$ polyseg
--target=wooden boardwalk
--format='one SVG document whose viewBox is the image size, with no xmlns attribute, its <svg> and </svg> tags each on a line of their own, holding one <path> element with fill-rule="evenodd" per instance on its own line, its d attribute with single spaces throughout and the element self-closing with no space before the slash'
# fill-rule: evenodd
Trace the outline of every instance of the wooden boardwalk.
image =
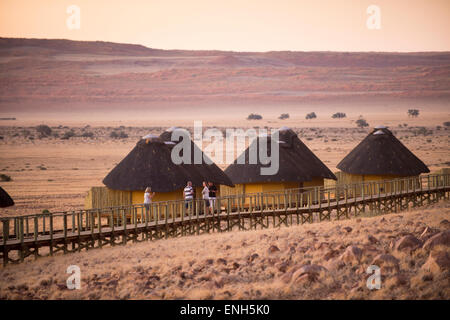
<svg viewBox="0 0 450 320">
<path fill-rule="evenodd" d="M 22 262 L 28 257 L 37 258 L 41 256 L 53 255 L 59 252 L 66 253 L 136 242 L 207 233 L 286 226 L 330 220 L 346 219 L 364 214 L 364 212 L 389 213 L 396 212 L 448 199 L 450 194 L 450 175 L 442 174 L 411 178 L 346 185 L 339 185 L 333 188 L 320 187 L 303 189 L 294 189 L 276 192 L 240 195 L 218 198 L 213 211 L 205 208 L 203 200 L 195 200 L 187 204 L 183 201 L 154 202 L 147 213 L 142 205 L 19 216 L 0 219 L 0 255 L 4 264 Z"/>
</svg>

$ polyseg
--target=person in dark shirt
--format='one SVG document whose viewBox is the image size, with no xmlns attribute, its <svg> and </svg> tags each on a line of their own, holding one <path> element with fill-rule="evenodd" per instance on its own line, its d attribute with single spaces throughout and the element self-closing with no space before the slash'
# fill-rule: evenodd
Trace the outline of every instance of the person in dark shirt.
<svg viewBox="0 0 450 320">
<path fill-rule="evenodd" d="M 209 197 L 210 211 L 213 212 L 215 211 L 216 200 L 217 188 L 214 184 L 213 182 L 209 182 L 209 188 L 208 186 L 209 192 Z"/>
</svg>

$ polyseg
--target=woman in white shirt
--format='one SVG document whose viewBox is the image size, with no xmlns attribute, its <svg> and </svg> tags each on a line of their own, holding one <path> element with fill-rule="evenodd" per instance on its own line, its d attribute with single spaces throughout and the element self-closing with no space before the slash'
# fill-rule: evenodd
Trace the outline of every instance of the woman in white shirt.
<svg viewBox="0 0 450 320">
<path fill-rule="evenodd" d="M 209 189 L 206 182 L 204 180 L 203 185 L 202 195 L 206 208 L 205 206 L 205 210 L 209 210 L 209 205 L 210 207 L 209 200 Z M 206 215 L 206 212 L 205 213 Z"/>
<path fill-rule="evenodd" d="M 151 187 L 147 187 L 145 190 L 144 197 L 144 206 L 146 210 L 146 214 L 148 214 L 150 207 L 150 203 L 152 202 L 152 198 L 155 196 L 155 192 L 151 192 Z"/>
</svg>

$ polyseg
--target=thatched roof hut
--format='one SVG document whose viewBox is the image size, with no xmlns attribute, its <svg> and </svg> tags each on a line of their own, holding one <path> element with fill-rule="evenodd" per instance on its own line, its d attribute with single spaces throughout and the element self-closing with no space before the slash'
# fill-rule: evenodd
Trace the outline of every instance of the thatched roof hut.
<svg viewBox="0 0 450 320">
<path fill-rule="evenodd" d="M 148 186 L 152 186 L 152 191 L 161 193 L 170 192 L 184 188 L 188 180 L 193 182 L 193 186 L 201 186 L 203 181 L 211 181 L 219 185 L 221 184 L 232 185 L 230 179 L 214 164 L 201 164 L 197 165 L 181 164 L 180 165 L 174 164 L 171 158 L 171 149 L 174 144 L 167 141 L 166 137 L 162 136 L 161 137 L 149 135 L 140 140 L 128 155 L 104 178 L 103 183 L 109 188 L 115 190 L 143 190 Z M 192 148 L 196 147 L 192 141 Z"/>
<path fill-rule="evenodd" d="M 258 162 L 257 164 L 250 164 L 249 157 L 249 152 L 253 146 L 251 146 L 244 151 L 245 157 L 245 164 L 238 164 L 237 159 L 224 171 L 234 184 L 272 184 L 271 189 L 280 188 L 287 188 L 318 185 L 323 185 L 323 179 L 336 179 L 335 175 L 331 172 L 319 158 L 300 140 L 295 132 L 288 128 L 284 127 L 279 130 L 279 138 L 277 142 L 279 146 L 279 169 L 277 173 L 273 175 L 261 175 L 261 167 L 270 167 L 270 164 L 265 165 Z M 268 152 L 271 153 L 271 140 L 274 136 L 267 136 L 268 148 Z M 252 143 L 259 145 L 259 136 Z M 262 186 L 262 191 L 269 191 Z M 259 190 L 256 186 L 252 191 Z M 250 192 L 249 187 L 246 192 Z"/>
<path fill-rule="evenodd" d="M 13 200 L 9 195 L 4 189 L 0 187 L 0 207 L 2 208 L 12 206 L 14 205 L 14 201 Z"/>
<path fill-rule="evenodd" d="M 404 177 L 409 176 L 417 176 L 421 174 L 430 172 L 427 166 L 418 158 L 404 145 L 396 138 L 390 130 L 383 126 L 377 127 L 352 150 L 336 167 L 346 173 L 355 175 L 394 176 Z"/>
</svg>

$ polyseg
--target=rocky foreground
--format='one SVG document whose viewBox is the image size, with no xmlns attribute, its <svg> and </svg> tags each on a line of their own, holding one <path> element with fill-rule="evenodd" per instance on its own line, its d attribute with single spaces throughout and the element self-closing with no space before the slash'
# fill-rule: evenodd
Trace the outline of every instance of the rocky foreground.
<svg viewBox="0 0 450 320">
<path fill-rule="evenodd" d="M 134 244 L 42 259 L 0 269 L 0 299 L 450 299 L 450 202 L 445 202 L 434 206 L 396 214 L 360 218 L 336 222 L 327 222 L 286 228 L 196 236 Z M 68 290 L 66 284 L 67 277 L 66 270 L 69 265 L 78 265 L 81 270 L 81 290 Z M 369 276 L 366 270 L 369 265 L 378 265 L 381 271 L 381 289 L 369 290 L 366 283 Z"/>
</svg>

